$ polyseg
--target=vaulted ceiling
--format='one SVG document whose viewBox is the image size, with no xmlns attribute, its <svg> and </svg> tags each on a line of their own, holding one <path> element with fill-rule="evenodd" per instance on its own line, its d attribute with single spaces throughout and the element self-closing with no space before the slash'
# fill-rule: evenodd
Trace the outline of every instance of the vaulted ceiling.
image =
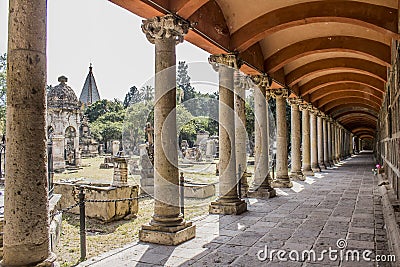
<svg viewBox="0 0 400 267">
<path fill-rule="evenodd" d="M 273 88 L 289 87 L 293 93 L 334 118 L 346 128 L 358 136 L 373 137 L 376 128 L 377 116 L 382 103 L 388 71 L 391 61 L 391 48 L 393 40 L 398 40 L 399 0 L 328 0 L 322 1 L 284 0 L 110 0 L 116 4 L 142 17 L 147 18 L 168 13 L 174 13 L 196 25 L 184 38 L 188 41 L 212 54 L 237 51 L 246 64 L 240 69 L 248 74 L 267 73 L 274 78 Z"/>
</svg>

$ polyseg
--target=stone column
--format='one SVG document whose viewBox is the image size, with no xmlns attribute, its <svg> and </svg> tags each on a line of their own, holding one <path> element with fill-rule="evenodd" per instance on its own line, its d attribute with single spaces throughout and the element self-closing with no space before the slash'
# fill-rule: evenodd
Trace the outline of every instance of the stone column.
<svg viewBox="0 0 400 267">
<path fill-rule="evenodd" d="M 353 140 L 354 136 L 353 138 L 353 133 L 350 133 L 349 140 L 349 150 L 350 156 L 354 155 L 354 149 Z"/>
<path fill-rule="evenodd" d="M 311 161 L 310 134 L 310 115 L 309 115 L 311 107 L 309 104 L 302 104 L 300 107 L 302 111 L 302 170 L 304 175 L 313 176 L 314 176 L 314 173 L 311 168 Z"/>
<path fill-rule="evenodd" d="M 189 26 L 186 22 L 171 15 L 151 18 L 143 21 L 142 29 L 149 41 L 155 45 L 155 84 L 154 129 L 154 213 L 149 224 L 143 225 L 139 233 L 139 238 L 141 241 L 168 245 L 176 245 L 195 237 L 195 226 L 190 222 L 186 222 L 180 212 L 179 197 L 179 180 L 177 146 L 176 107 L 176 59 L 175 48 L 176 44 L 182 42 L 184 34 L 188 32 Z"/>
<path fill-rule="evenodd" d="M 240 175 L 241 179 L 241 192 L 242 196 L 246 196 L 249 188 L 247 180 L 248 175 L 247 170 L 247 155 L 246 142 L 247 138 L 246 125 L 245 100 L 245 91 L 249 84 L 248 77 L 243 75 L 237 70 L 235 73 L 235 82 L 234 86 L 235 96 L 235 138 L 236 160 L 236 165 L 237 169 L 236 172 Z"/>
<path fill-rule="evenodd" d="M 286 110 L 286 103 L 285 99 L 287 98 L 289 93 L 287 89 L 279 89 L 271 90 L 272 95 L 276 101 L 276 113 L 277 135 L 277 142 L 276 165 L 276 179 L 273 183 L 273 187 L 285 188 L 289 188 L 293 186 L 289 178 L 288 171 L 288 161 L 287 138 Z"/>
<path fill-rule="evenodd" d="M 328 154 L 329 154 L 328 147 L 328 132 L 327 121 L 327 117 L 326 115 L 322 117 L 323 129 L 323 148 L 324 152 L 323 159 L 325 167 L 325 168 L 330 167 L 329 157 Z"/>
<path fill-rule="evenodd" d="M 317 151 L 318 157 L 318 161 L 320 168 L 322 168 L 327 169 L 327 168 L 324 161 L 324 141 L 323 122 L 323 116 L 325 116 L 321 113 L 318 113 L 317 116 L 317 133 L 318 153 Z"/>
<path fill-rule="evenodd" d="M 301 170 L 301 133 L 300 126 L 301 122 L 299 108 L 300 103 L 299 99 L 290 99 L 291 109 L 291 166 L 290 179 L 295 180 L 300 180 L 305 181 L 305 176 Z"/>
<path fill-rule="evenodd" d="M 269 150 L 268 119 L 268 99 L 266 99 L 266 90 L 270 85 L 271 81 L 268 76 L 262 75 L 254 75 L 250 78 L 258 87 L 254 89 L 255 126 L 255 166 L 254 181 L 252 187 L 248 193 L 248 197 L 261 198 L 268 198 L 276 196 L 276 191 L 271 186 L 271 178 L 269 174 Z"/>
<path fill-rule="evenodd" d="M 315 172 L 320 172 L 321 170 L 318 164 L 318 153 L 317 124 L 317 115 L 318 111 L 316 109 L 312 109 L 310 113 L 310 130 L 311 150 L 311 168 L 315 174 Z"/>
<path fill-rule="evenodd" d="M 328 149 L 328 159 L 329 165 L 331 168 L 334 164 L 333 159 L 333 152 L 332 147 L 333 143 L 332 128 L 332 122 L 331 124 L 332 119 L 331 118 L 327 118 L 327 131 Z"/>
<path fill-rule="evenodd" d="M 340 156 L 339 158 L 340 153 L 339 149 L 340 145 L 339 130 L 339 129 L 336 123 L 335 122 L 335 127 L 334 125 L 335 131 L 335 160 L 338 164 L 340 161 Z"/>
<path fill-rule="evenodd" d="M 9 4 L 9 18 L 7 91 L 6 158 L 6 168 L 4 205 L 3 256 L 1 266 L 53 266 L 56 258 L 54 254 L 50 252 L 49 235 L 49 214 L 47 168 L 46 113 L 45 91 L 46 81 L 46 0 L 31 1 L 11 0 Z"/>
<path fill-rule="evenodd" d="M 240 214 L 247 210 L 247 205 L 243 200 L 239 199 L 237 187 L 238 181 L 238 176 L 236 172 L 235 141 L 235 123 L 234 100 L 234 71 L 240 68 L 241 63 L 236 54 L 223 54 L 219 55 L 211 55 L 208 62 L 213 65 L 214 69 L 218 71 L 219 75 L 219 163 L 219 197 L 217 201 L 211 203 L 209 212 L 213 214 Z"/>
</svg>

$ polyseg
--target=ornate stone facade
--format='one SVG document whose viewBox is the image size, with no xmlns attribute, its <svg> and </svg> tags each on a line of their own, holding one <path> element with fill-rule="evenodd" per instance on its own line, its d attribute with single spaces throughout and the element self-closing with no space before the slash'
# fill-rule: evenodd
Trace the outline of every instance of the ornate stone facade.
<svg viewBox="0 0 400 267">
<path fill-rule="evenodd" d="M 64 170 L 67 165 L 79 165 L 80 161 L 79 152 L 79 130 L 81 119 L 81 114 L 79 102 L 72 88 L 66 84 L 67 80 L 66 76 L 62 76 L 57 79 L 61 83 L 55 87 L 51 87 L 47 94 L 47 126 L 48 138 L 52 139 L 53 147 L 53 165 L 54 171 L 59 172 Z"/>
</svg>

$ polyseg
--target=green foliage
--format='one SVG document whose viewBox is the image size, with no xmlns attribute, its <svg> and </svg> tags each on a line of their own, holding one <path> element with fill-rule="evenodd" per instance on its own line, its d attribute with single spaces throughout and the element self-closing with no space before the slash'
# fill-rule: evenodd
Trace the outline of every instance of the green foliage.
<svg viewBox="0 0 400 267">
<path fill-rule="evenodd" d="M 5 131 L 6 111 L 6 98 L 7 86 L 6 82 L 7 72 L 7 56 L 8 55 L 4 54 L 0 56 L 0 132 L 4 133 Z"/>
<path fill-rule="evenodd" d="M 95 121 L 101 116 L 107 113 L 112 112 L 118 112 L 124 109 L 123 104 L 117 98 L 112 101 L 106 99 L 102 99 L 102 100 L 97 101 L 85 109 L 84 113 L 87 117 L 90 123 Z"/>
<path fill-rule="evenodd" d="M 153 116 L 151 116 L 153 113 L 153 106 L 149 103 L 144 102 L 140 102 L 132 105 L 127 108 L 123 128 L 124 144 L 131 144 L 133 149 L 139 144 L 144 142 L 146 138 L 145 139 L 146 134 L 144 129 L 147 121 L 153 125 Z"/>
</svg>

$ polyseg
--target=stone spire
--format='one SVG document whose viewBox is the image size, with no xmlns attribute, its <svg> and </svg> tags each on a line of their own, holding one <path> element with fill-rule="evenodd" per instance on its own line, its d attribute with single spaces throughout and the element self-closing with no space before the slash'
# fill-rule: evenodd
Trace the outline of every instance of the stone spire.
<svg viewBox="0 0 400 267">
<path fill-rule="evenodd" d="M 100 100 L 100 96 L 92 70 L 92 65 L 90 62 L 89 71 L 89 72 L 86 78 L 82 91 L 80 95 L 79 101 L 85 105 L 90 105 L 95 102 L 99 100 Z"/>
</svg>

